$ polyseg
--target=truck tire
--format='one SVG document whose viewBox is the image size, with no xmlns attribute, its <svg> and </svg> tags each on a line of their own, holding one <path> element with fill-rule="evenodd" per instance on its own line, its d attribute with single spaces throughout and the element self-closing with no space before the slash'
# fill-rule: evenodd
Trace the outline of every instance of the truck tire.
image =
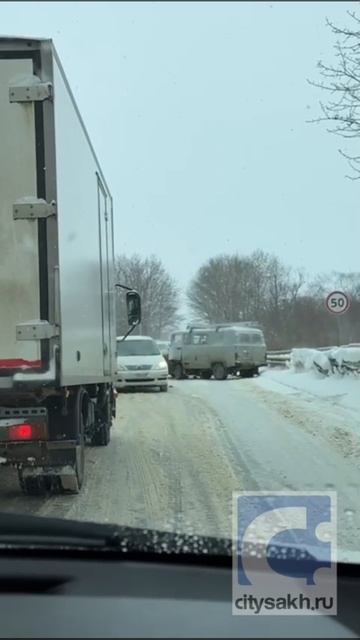
<svg viewBox="0 0 360 640">
<path fill-rule="evenodd" d="M 201 379 L 209 380 L 211 378 L 212 374 L 212 372 L 210 371 L 202 371 L 200 375 Z"/>
<path fill-rule="evenodd" d="M 173 375 L 176 380 L 179 380 L 184 378 L 184 373 L 183 368 L 181 363 L 177 363 L 174 367 L 173 371 Z"/>
<path fill-rule="evenodd" d="M 227 372 L 225 366 L 221 363 L 215 363 L 212 370 L 214 376 L 216 380 L 225 380 L 227 377 Z"/>
<path fill-rule="evenodd" d="M 77 442 L 75 449 L 75 455 L 74 474 L 68 475 L 60 475 L 60 492 L 75 494 L 79 493 L 83 484 L 85 472 L 85 423 L 84 410 L 86 394 L 85 390 L 80 388 L 73 397 L 70 405 L 69 418 L 72 422 Z"/>
<path fill-rule="evenodd" d="M 95 431 L 91 439 L 91 445 L 94 446 L 106 446 L 109 444 L 110 440 L 110 428 L 108 424 L 103 424 Z"/>
<path fill-rule="evenodd" d="M 99 398 L 99 409 L 96 415 L 96 423 L 94 426 L 94 430 L 92 434 L 90 442 L 92 446 L 107 446 L 110 441 L 110 431 L 112 422 L 113 412 L 112 387 L 106 387 L 103 392 L 102 397 Z"/>
<path fill-rule="evenodd" d="M 168 390 L 168 386 L 167 384 L 165 385 L 161 385 L 160 388 L 160 392 L 167 392 Z"/>
</svg>

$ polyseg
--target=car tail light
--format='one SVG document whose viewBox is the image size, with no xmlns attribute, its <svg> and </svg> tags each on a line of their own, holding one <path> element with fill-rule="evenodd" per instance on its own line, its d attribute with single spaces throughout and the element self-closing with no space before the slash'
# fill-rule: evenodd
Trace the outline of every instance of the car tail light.
<svg viewBox="0 0 360 640">
<path fill-rule="evenodd" d="M 37 423 L 33 424 L 26 422 L 18 424 L 8 427 L 8 439 L 11 441 L 45 440 L 48 436 L 47 429 L 47 425 L 44 423 Z"/>
</svg>

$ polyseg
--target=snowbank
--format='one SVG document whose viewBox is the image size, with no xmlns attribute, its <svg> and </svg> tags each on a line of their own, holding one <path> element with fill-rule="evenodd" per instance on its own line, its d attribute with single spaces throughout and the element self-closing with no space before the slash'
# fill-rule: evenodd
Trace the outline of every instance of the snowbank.
<svg viewBox="0 0 360 640">
<path fill-rule="evenodd" d="M 334 348 L 324 351 L 304 348 L 291 350 L 289 366 L 292 370 L 297 372 L 316 371 L 323 375 L 326 375 L 339 373 L 343 375 L 351 372 L 360 373 L 360 346 L 341 346 L 343 347 Z"/>
<path fill-rule="evenodd" d="M 313 349 L 301 348 L 303 349 L 292 349 L 290 356 L 290 368 L 294 369 L 298 371 L 308 370 L 313 368 L 313 360 L 318 352 Z"/>
<path fill-rule="evenodd" d="M 330 351 L 330 358 L 334 360 L 340 366 L 344 364 L 358 364 L 360 367 L 360 347 L 350 347 L 352 346 L 347 347 L 341 347 L 334 349 Z"/>
<path fill-rule="evenodd" d="M 263 371 L 259 377 L 253 380 L 258 385 L 268 390 L 291 396 L 295 394 L 307 394 L 325 401 L 331 406 L 338 405 L 354 412 L 356 417 L 357 430 L 359 429 L 360 385 L 360 381 L 358 377 L 350 376 L 331 376 L 327 378 L 318 375 L 316 371 L 306 371 L 299 375 L 293 369 L 283 370 L 268 369 Z M 322 410 L 320 405 L 318 410 Z M 315 408 L 313 404 L 310 405 Z"/>
</svg>

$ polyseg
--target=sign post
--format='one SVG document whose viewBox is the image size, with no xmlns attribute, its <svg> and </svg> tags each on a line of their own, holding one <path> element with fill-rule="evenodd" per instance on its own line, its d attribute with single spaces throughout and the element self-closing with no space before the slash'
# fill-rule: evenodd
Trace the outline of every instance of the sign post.
<svg viewBox="0 0 360 640">
<path fill-rule="evenodd" d="M 326 298 L 325 304 L 328 312 L 337 316 L 338 341 L 340 346 L 344 341 L 342 333 L 343 326 L 343 322 L 341 317 L 349 310 L 350 306 L 350 297 L 342 291 L 336 290 L 329 294 Z"/>
</svg>

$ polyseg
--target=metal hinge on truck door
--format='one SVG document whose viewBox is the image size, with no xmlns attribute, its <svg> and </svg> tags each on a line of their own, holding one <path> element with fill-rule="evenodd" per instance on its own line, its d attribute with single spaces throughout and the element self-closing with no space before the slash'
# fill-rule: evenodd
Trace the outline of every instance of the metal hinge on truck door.
<svg viewBox="0 0 360 640">
<path fill-rule="evenodd" d="M 13 216 L 14 220 L 47 218 L 56 215 L 56 202 L 54 201 L 49 203 L 42 199 L 30 198 L 28 200 L 25 198 L 20 200 L 13 205 Z"/>
<path fill-rule="evenodd" d="M 51 325 L 46 321 L 37 320 L 31 323 L 23 323 L 16 325 L 16 340 L 39 340 L 50 339 L 59 335 L 59 327 L 55 325 Z"/>
<path fill-rule="evenodd" d="M 51 99 L 53 94 L 53 85 L 49 82 L 41 82 L 37 76 L 31 76 L 22 80 L 19 84 L 11 85 L 9 88 L 9 99 L 10 103 L 43 101 L 47 99 Z"/>
</svg>

